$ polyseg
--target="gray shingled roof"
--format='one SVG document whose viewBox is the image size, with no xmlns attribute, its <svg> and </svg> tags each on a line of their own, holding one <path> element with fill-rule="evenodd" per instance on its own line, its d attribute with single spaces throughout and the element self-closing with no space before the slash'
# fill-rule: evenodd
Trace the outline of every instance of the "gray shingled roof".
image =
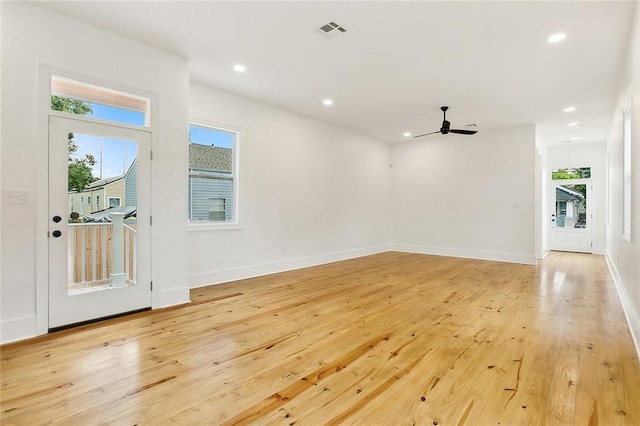
<svg viewBox="0 0 640 426">
<path fill-rule="evenodd" d="M 576 200 L 581 201 L 585 197 L 581 194 L 576 192 L 560 186 L 556 186 L 556 201 L 572 201 Z"/>
<path fill-rule="evenodd" d="M 205 145 L 190 143 L 189 146 L 189 168 L 196 170 L 232 173 L 232 149 Z"/>
</svg>

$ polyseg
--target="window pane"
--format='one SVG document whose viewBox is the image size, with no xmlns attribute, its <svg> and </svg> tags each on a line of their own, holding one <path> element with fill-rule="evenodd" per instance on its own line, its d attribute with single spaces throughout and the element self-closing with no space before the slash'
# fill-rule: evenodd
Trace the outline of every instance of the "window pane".
<svg viewBox="0 0 640 426">
<path fill-rule="evenodd" d="M 60 77 L 52 76 L 51 81 L 51 110 L 71 113 L 109 121 L 142 126 L 148 126 L 150 103 L 149 99 L 118 91 Z"/>
<path fill-rule="evenodd" d="M 142 112 L 95 103 L 89 103 L 92 109 L 92 113 L 88 114 L 88 116 L 96 118 L 128 124 L 144 126 L 145 122 L 145 114 Z"/>
<path fill-rule="evenodd" d="M 587 227 L 587 190 L 586 185 L 582 184 L 576 185 L 559 185 L 555 186 L 556 217 L 556 228 L 569 228 L 574 229 Z"/>
<path fill-rule="evenodd" d="M 580 168 L 566 168 L 554 169 L 552 172 L 552 180 L 580 179 L 591 178 L 591 172 L 590 167 L 582 167 Z"/>
<path fill-rule="evenodd" d="M 188 219 L 192 222 L 229 222 L 235 220 L 234 216 L 235 200 L 234 152 L 236 140 L 236 133 L 227 130 L 197 125 L 190 125 L 189 132 L 189 171 L 188 194 Z"/>
<path fill-rule="evenodd" d="M 229 221 L 233 220 L 233 180 L 228 178 L 191 176 L 189 180 L 189 221 L 199 221 L 220 220 Z M 222 211 L 223 215 L 217 214 L 214 216 L 218 219 L 211 219 L 211 211 Z M 219 205 L 212 208 L 211 200 L 218 200 Z"/>
</svg>

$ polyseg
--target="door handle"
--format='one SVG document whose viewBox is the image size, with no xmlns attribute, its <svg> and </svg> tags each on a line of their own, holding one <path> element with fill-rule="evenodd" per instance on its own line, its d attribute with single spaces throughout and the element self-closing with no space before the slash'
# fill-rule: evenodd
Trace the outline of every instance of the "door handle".
<svg viewBox="0 0 640 426">
<path fill-rule="evenodd" d="M 59 238 L 62 234 L 62 232 L 58 230 L 54 230 L 52 233 L 52 236 L 56 238 Z"/>
<path fill-rule="evenodd" d="M 52 219 L 54 223 L 58 223 L 63 219 L 60 216 L 56 215 L 52 217 Z"/>
</svg>

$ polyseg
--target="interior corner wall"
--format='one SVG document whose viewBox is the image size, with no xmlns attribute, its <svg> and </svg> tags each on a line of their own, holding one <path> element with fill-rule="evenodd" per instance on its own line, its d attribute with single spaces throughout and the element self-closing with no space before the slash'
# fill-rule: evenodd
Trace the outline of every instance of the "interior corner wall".
<svg viewBox="0 0 640 426">
<path fill-rule="evenodd" d="M 604 255 L 606 248 L 606 144 L 604 141 L 600 143 L 574 144 L 551 146 L 547 148 L 549 175 L 554 169 L 563 168 L 575 168 L 591 166 L 591 178 L 593 189 L 591 196 L 593 203 L 591 204 L 593 217 L 591 222 L 592 232 L 593 253 Z M 550 212 L 546 212 L 545 216 L 546 220 L 550 220 Z"/>
<path fill-rule="evenodd" d="M 184 222 L 175 218 L 183 218 L 186 199 L 186 169 L 175 164 L 186 164 L 189 78 L 187 61 L 81 22 L 23 2 L 2 2 L 1 68 L 2 106 L 2 188 L 28 191 L 30 202 L 26 204 L 2 204 L 2 276 L 0 326 L 0 342 L 7 342 L 22 339 L 46 332 L 46 319 L 42 322 L 43 282 L 46 278 L 47 180 L 46 169 L 38 166 L 47 164 L 46 117 L 40 112 L 44 105 L 39 74 L 44 66 L 67 71 L 106 86 L 150 95 L 152 99 L 152 120 L 154 160 L 152 167 L 152 212 L 154 219 L 151 238 L 153 248 L 152 269 L 154 283 L 153 306 L 159 307 L 188 301 Z"/>
<path fill-rule="evenodd" d="M 608 171 L 608 216 L 606 257 L 614 277 L 636 346 L 637 352 L 640 357 L 640 187 L 640 5 L 636 3 L 634 24 L 619 88 L 617 100 L 613 114 L 612 126 L 607 145 Z M 631 226 L 632 238 L 630 242 L 623 238 L 623 124 L 622 115 L 630 93 L 633 101 L 631 122 L 632 130 L 631 164 L 632 182 L 632 211 Z"/>
<path fill-rule="evenodd" d="M 188 265 L 190 286 L 195 287 L 314 265 L 387 251 L 389 213 L 389 145 L 341 128 L 204 85 L 193 83 L 190 92 L 190 114 L 192 118 L 240 129 L 240 170 L 239 175 L 240 229 L 218 230 L 191 230 L 188 234 Z"/>
<path fill-rule="evenodd" d="M 535 125 L 478 132 L 475 136 L 446 135 L 426 138 L 392 146 L 392 170 L 391 201 L 392 217 L 391 248 L 394 250 L 532 264 L 536 264 Z"/>
</svg>

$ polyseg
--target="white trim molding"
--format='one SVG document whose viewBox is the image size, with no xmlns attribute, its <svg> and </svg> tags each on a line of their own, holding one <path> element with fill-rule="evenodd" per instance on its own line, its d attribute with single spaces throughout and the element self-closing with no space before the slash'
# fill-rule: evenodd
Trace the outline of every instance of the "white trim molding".
<svg viewBox="0 0 640 426">
<path fill-rule="evenodd" d="M 189 288 L 184 287 L 182 288 L 173 288 L 169 290 L 162 290 L 158 292 L 151 309 L 163 308 L 187 303 L 191 302 L 190 297 Z"/>
<path fill-rule="evenodd" d="M 615 285 L 618 295 L 619 296 L 628 325 L 638 358 L 640 359 L 640 314 L 634 307 L 630 297 L 625 287 L 622 279 L 614 263 L 611 258 L 609 253 L 605 253 L 605 258 Z"/>
<path fill-rule="evenodd" d="M 309 267 L 376 254 L 389 251 L 387 245 L 378 245 L 357 249 L 341 251 L 320 255 L 290 259 L 241 267 L 211 271 L 203 274 L 189 275 L 188 280 L 190 288 L 195 288 L 224 283 L 238 280 L 251 278 Z"/>
<path fill-rule="evenodd" d="M 535 254 L 524 254 L 486 251 L 482 250 L 473 250 L 454 248 L 399 244 L 390 244 L 390 250 L 394 251 L 452 257 L 496 261 L 500 262 L 524 264 L 533 265 L 537 265 L 537 258 Z"/>
<path fill-rule="evenodd" d="M 5 320 L 0 323 L 0 344 L 4 344 L 18 341 L 34 337 L 38 334 L 36 324 L 36 315 L 31 315 L 12 319 Z"/>
</svg>

